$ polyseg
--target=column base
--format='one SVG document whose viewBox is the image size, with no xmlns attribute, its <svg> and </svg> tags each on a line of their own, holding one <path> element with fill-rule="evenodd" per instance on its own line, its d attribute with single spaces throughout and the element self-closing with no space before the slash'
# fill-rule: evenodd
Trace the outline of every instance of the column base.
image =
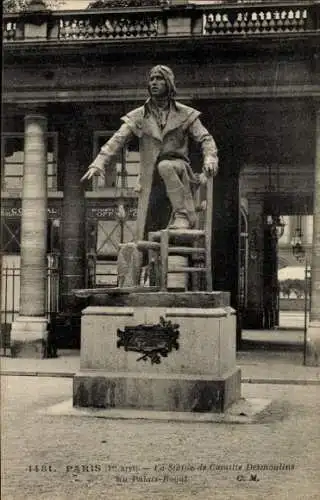
<svg viewBox="0 0 320 500">
<path fill-rule="evenodd" d="M 311 321 L 308 328 L 307 335 L 306 366 L 320 366 L 320 321 Z"/>
<path fill-rule="evenodd" d="M 48 333 L 47 329 L 48 325 L 48 320 L 42 317 L 20 316 L 12 323 L 11 336 L 11 357 L 32 358 L 43 358 L 43 349 L 46 342 Z"/>
</svg>

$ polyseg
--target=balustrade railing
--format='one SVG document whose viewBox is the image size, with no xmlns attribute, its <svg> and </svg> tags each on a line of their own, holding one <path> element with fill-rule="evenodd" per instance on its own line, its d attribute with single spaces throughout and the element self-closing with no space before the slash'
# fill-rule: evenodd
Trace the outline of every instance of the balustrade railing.
<svg viewBox="0 0 320 500">
<path fill-rule="evenodd" d="M 217 37 L 223 36 L 281 34 L 310 32 L 320 29 L 320 2 L 308 0 L 294 1 L 290 2 L 252 2 L 232 3 L 224 2 L 211 5 L 188 5 L 186 9 L 176 10 L 165 2 L 157 6 L 141 7 L 134 9 L 117 8 L 100 10 L 90 9 L 79 11 L 53 11 L 34 18 L 17 13 L 4 15 L 3 38 L 4 42 L 12 42 L 24 40 L 39 40 L 39 25 L 46 25 L 46 29 L 42 30 L 41 40 L 55 40 L 62 42 L 89 40 L 104 40 L 153 38 L 157 37 L 174 36 L 174 29 L 167 30 L 171 19 L 174 19 L 174 26 L 179 26 L 178 20 L 180 15 L 182 24 L 190 15 L 190 36 Z M 29 28 L 33 23 L 35 27 L 35 36 Z M 29 26 L 27 35 L 26 25 Z M 188 34 L 183 30 L 184 35 Z"/>
<path fill-rule="evenodd" d="M 4 21 L 3 32 L 3 41 L 6 42 L 10 42 L 15 40 L 16 39 L 17 29 L 17 24 L 14 19 L 10 20 L 6 20 Z"/>
<path fill-rule="evenodd" d="M 79 40 L 102 39 L 117 39 L 154 37 L 158 35 L 158 18 L 155 16 L 138 15 L 116 16 L 108 16 L 110 15 L 100 16 L 88 15 L 88 17 L 78 16 L 66 18 L 60 18 L 59 23 L 59 29 L 58 38 L 61 40 Z"/>
<path fill-rule="evenodd" d="M 203 19 L 203 35 L 230 35 L 280 33 L 301 32 L 312 28 L 314 23 L 313 14 L 311 7 L 300 5 L 292 6 L 284 6 L 276 5 L 272 7 L 259 5 L 254 7 L 250 6 L 238 6 L 232 9 L 227 9 L 222 6 L 213 10 L 206 12 Z"/>
</svg>

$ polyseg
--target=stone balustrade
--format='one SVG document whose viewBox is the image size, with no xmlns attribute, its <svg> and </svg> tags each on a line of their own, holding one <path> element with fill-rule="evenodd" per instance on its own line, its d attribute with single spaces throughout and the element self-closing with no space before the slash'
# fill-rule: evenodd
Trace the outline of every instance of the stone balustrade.
<svg viewBox="0 0 320 500">
<path fill-rule="evenodd" d="M 121 15 L 121 17 L 117 16 L 104 16 L 96 18 L 95 16 L 85 17 L 64 17 L 59 19 L 59 32 L 58 34 L 59 40 L 84 40 L 107 39 L 145 38 L 156 37 L 159 31 L 159 17 L 150 15 L 143 15 L 127 16 Z"/>
<path fill-rule="evenodd" d="M 185 36 L 214 37 L 248 36 L 253 35 L 265 36 L 270 34 L 285 35 L 292 33 L 302 33 L 318 31 L 320 27 L 320 4 L 316 1 L 296 1 L 290 2 L 258 2 L 224 3 L 209 5 L 197 5 L 190 3 L 183 5 L 171 5 L 166 2 L 159 2 L 158 6 L 154 4 L 148 6 L 136 8 L 119 8 L 89 9 L 82 11 L 46 11 L 5 14 L 3 18 L 3 37 L 4 43 L 10 43 L 33 39 L 64 42 L 88 40 L 145 39 L 159 37 Z M 29 28 L 34 25 L 34 29 Z"/>
<path fill-rule="evenodd" d="M 303 6 L 291 7 L 293 6 L 284 6 L 266 7 L 262 6 L 256 7 L 242 7 L 235 9 L 227 9 L 222 7 L 204 14 L 204 35 L 221 35 L 254 34 L 277 33 L 300 32 L 312 28 L 313 24 L 311 17 L 313 12 L 308 8 Z"/>
</svg>

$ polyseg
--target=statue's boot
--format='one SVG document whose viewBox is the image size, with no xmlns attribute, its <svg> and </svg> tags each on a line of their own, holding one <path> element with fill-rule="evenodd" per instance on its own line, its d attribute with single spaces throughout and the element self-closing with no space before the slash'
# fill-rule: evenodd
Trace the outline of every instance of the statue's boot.
<svg viewBox="0 0 320 500">
<path fill-rule="evenodd" d="M 169 228 L 182 228 L 187 229 L 195 226 L 196 222 L 196 218 L 194 201 L 191 190 L 190 181 L 187 170 L 185 161 L 179 160 L 164 160 L 159 163 L 158 168 L 160 174 L 165 184 L 168 197 L 172 206 L 173 213 L 171 222 L 169 224 Z"/>
<path fill-rule="evenodd" d="M 190 227 L 190 223 L 187 212 L 186 210 L 179 210 L 181 211 L 177 211 L 172 214 L 171 220 L 169 223 L 168 228 L 173 229 L 189 229 Z"/>
</svg>

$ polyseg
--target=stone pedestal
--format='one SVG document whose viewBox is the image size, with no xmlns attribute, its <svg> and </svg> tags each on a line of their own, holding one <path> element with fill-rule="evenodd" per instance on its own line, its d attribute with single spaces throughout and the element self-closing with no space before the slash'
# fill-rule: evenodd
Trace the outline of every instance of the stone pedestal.
<svg viewBox="0 0 320 500">
<path fill-rule="evenodd" d="M 307 341 L 306 362 L 306 366 L 320 366 L 320 321 L 311 321 L 308 327 L 307 334 Z"/>
<path fill-rule="evenodd" d="M 236 319 L 235 312 L 229 305 L 229 294 L 225 292 L 192 292 L 178 293 L 159 292 L 155 293 L 134 293 L 107 297 L 97 296 L 83 312 L 81 328 L 81 353 L 80 372 L 75 376 L 73 386 L 73 406 L 108 408 L 129 408 L 168 411 L 189 411 L 222 412 L 240 397 L 241 385 L 240 371 L 236 367 Z M 126 351 L 123 347 L 117 347 L 117 329 L 143 324 L 154 325 L 160 323 L 160 318 L 179 325 L 178 350 L 174 349 L 157 364 L 152 364 L 149 358 L 137 360 L 143 356 L 141 352 Z"/>
</svg>

